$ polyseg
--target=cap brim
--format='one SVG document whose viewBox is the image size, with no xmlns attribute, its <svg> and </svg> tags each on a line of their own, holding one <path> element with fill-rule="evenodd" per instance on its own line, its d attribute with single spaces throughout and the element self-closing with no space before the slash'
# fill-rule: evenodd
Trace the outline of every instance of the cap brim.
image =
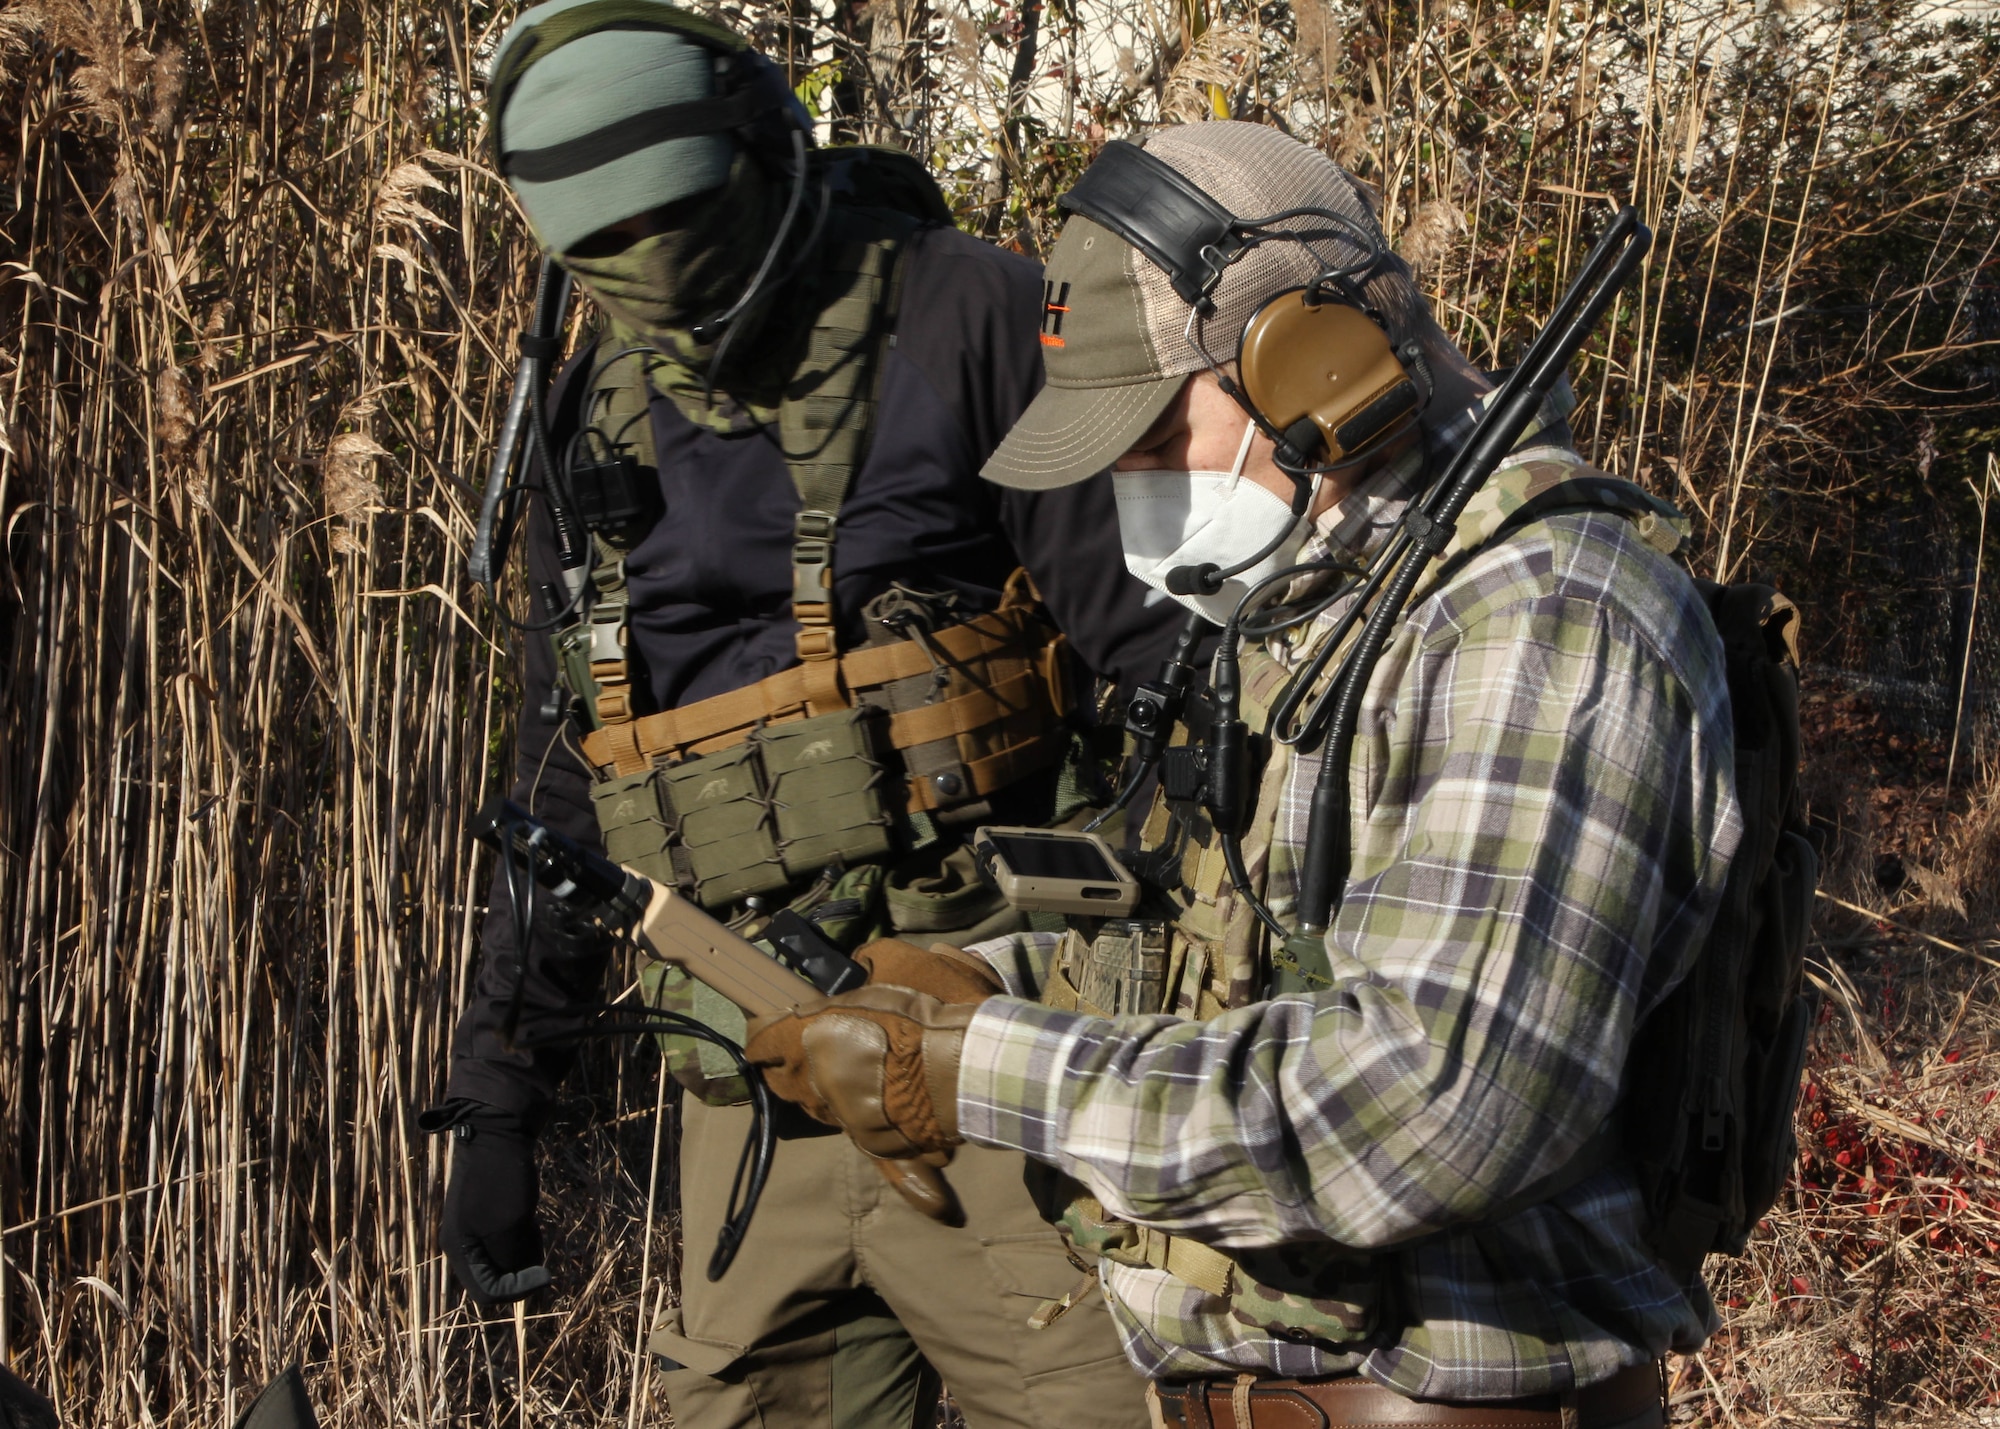
<svg viewBox="0 0 2000 1429">
<path fill-rule="evenodd" d="M 1044 386 L 982 468 L 983 478 L 1008 488 L 1047 491 L 1080 482 L 1109 466 L 1137 442 L 1168 407 L 1187 380 L 1186 373 L 1117 385 L 1087 388 Z"/>
</svg>

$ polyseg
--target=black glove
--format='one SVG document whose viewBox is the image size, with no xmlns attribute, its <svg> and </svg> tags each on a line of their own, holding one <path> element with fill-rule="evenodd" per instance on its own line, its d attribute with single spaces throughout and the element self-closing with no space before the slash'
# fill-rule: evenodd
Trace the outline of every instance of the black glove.
<svg viewBox="0 0 2000 1429">
<path fill-rule="evenodd" d="M 444 1253 L 456 1278 L 479 1304 L 491 1306 L 520 1300 L 551 1283 L 536 1219 L 539 1185 L 534 1159 L 534 1130 L 522 1118 L 483 1103 L 459 1100 L 424 1112 L 418 1122 L 424 1131 L 450 1131 L 456 1140 L 453 1169 L 446 1196 L 441 1229 Z"/>
<path fill-rule="evenodd" d="M 39 1393 L 0 1364 L 0 1429 L 60 1429 L 55 1407 Z"/>
</svg>

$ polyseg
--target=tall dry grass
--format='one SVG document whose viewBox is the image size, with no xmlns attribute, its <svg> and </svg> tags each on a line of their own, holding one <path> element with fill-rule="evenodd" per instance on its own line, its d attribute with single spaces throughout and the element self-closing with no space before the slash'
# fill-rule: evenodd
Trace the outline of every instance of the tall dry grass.
<svg viewBox="0 0 2000 1429">
<path fill-rule="evenodd" d="M 545 1152 L 546 1202 L 559 1291 L 522 1317 L 483 1324 L 453 1289 L 432 1244 L 444 1156 L 410 1121 L 440 1082 L 451 1023 L 471 970 L 484 877 L 463 819 L 506 776 L 514 650 L 461 572 L 531 255 L 480 149 L 478 67 L 514 8 L 272 0 L 10 0 L 0 11 L 0 532 L 0 731 L 0 1351 L 81 1425 L 224 1424 L 284 1362 L 302 1360 L 329 1425 L 662 1422 L 638 1338 L 673 1291 L 671 1113 L 652 1053 L 638 1045 L 594 1049 Z M 1580 435 L 1598 460 L 1680 499 L 1697 518 L 1705 569 L 1775 572 L 1810 601 L 1815 657 L 1838 664 L 1877 643 L 1917 565 L 1971 530 L 1971 477 L 2000 432 L 1993 372 L 1997 29 L 1984 13 L 1873 3 L 1348 1 L 1094 0 L 968 7 L 895 0 L 818 12 L 799 2 L 724 8 L 785 60 L 835 136 L 904 144 L 935 163 L 970 229 L 1039 253 L 1060 191 L 1102 140 L 1146 121 L 1226 113 L 1278 123 L 1331 151 L 1381 189 L 1384 218 L 1470 351 L 1503 363 L 1558 291 L 1612 196 L 1638 202 L 1660 235 L 1650 266 L 1578 369 Z M 1921 1414 L 1992 1387 L 1975 1324 L 1902 1381 L 1827 1334 L 1772 1357 L 1684 1366 L 1685 1410 L 1721 1421 Z M 1784 1286 L 1819 1217 L 1856 1213 L 1832 1191 L 1792 1206 L 1745 1274 Z M 1881 1266 L 1845 1254 L 1808 1282 L 1840 1314 L 1864 1314 Z M 1895 1072 L 1828 1040 L 1832 1093 L 1872 1106 Z M 1989 926 L 1951 926 L 1946 964 L 1983 1006 Z M 1886 908 L 1857 833 L 1843 895 Z M 1898 1023 L 1911 1051 L 1967 1029 L 1961 1018 Z M 1771 1386 L 1785 1374 L 1822 1392 L 1797 1412 Z M 1876 947 L 1830 932 L 1830 965 Z M 1743 1343 L 1773 1341 L 1744 1294 Z M 1830 826 L 1857 784 L 1822 785 Z M 1991 855 L 1962 821 L 1963 871 Z M 1882 968 L 1851 974 L 1860 1007 Z"/>
</svg>

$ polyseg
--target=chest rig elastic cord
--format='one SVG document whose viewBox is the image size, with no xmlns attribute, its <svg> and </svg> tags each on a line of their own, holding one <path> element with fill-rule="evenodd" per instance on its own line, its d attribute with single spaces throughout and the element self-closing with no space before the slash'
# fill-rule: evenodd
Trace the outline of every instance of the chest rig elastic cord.
<svg viewBox="0 0 2000 1429">
<path fill-rule="evenodd" d="M 847 708 L 834 623 L 832 569 L 839 512 L 871 437 L 884 356 L 893 341 L 903 251 L 919 223 L 891 212 L 840 210 L 829 220 L 831 257 L 822 272 L 822 290 L 836 293 L 814 321 L 803 362 L 787 384 L 777 411 L 778 438 L 799 497 L 792 544 L 792 606 L 809 713 L 817 715 Z M 630 724 L 636 716 L 628 654 L 630 602 L 624 559 L 649 530 L 651 512 L 639 502 L 601 491 L 582 496 L 597 559 L 592 574 L 593 597 L 580 619 L 555 637 L 560 661 L 590 731 Z M 585 422 L 613 446 L 633 449 L 641 473 L 657 469 L 650 412 L 654 391 L 648 374 L 661 359 L 625 343 L 616 327 L 594 363 Z"/>
</svg>

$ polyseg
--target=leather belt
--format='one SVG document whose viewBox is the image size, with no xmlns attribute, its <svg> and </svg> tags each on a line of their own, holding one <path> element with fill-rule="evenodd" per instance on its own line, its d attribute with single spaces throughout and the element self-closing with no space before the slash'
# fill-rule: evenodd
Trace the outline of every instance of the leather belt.
<svg viewBox="0 0 2000 1429">
<path fill-rule="evenodd" d="M 1148 1390 L 1157 1429 L 1385 1429 L 1389 1426 L 1447 1426 L 1451 1429 L 1663 1429 L 1665 1422 L 1659 1364 L 1647 1363 L 1623 1369 L 1610 1378 L 1568 1396 L 1552 1394 L 1525 1400 L 1440 1402 L 1411 1399 L 1357 1376 L 1307 1381 L 1244 1376 L 1235 1381 L 1217 1379 L 1153 1383 Z"/>
</svg>

